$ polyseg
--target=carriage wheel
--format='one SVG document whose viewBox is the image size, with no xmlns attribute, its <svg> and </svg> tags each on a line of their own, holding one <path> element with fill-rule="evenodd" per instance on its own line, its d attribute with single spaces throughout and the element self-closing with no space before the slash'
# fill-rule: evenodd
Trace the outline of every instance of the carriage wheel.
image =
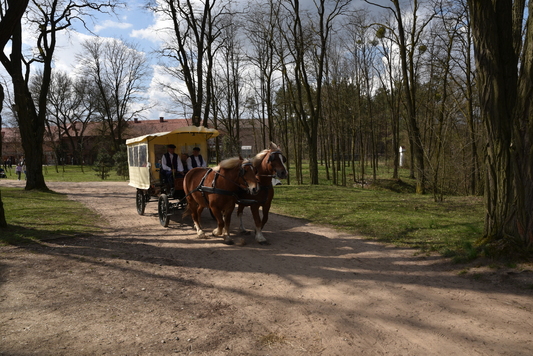
<svg viewBox="0 0 533 356">
<path fill-rule="evenodd" d="M 146 198 L 145 194 L 142 189 L 137 189 L 136 198 L 136 205 L 137 211 L 139 215 L 143 215 L 145 210 L 146 204 Z"/>
<path fill-rule="evenodd" d="M 168 197 L 166 194 L 162 194 L 159 196 L 158 203 L 158 213 L 160 224 L 164 227 L 168 227 L 169 222 L 170 218 L 169 213 L 169 202 Z"/>
</svg>

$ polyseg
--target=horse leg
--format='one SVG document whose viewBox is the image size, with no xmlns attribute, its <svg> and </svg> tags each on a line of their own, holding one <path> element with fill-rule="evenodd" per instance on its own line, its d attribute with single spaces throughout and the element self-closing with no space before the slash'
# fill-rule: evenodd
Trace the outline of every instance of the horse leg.
<svg viewBox="0 0 533 356">
<path fill-rule="evenodd" d="M 193 220 L 197 233 L 197 238 L 199 239 L 203 239 L 207 238 L 204 231 L 202 229 L 200 219 L 201 214 L 203 210 L 203 206 L 202 208 L 197 202 L 193 200 L 193 201 L 189 202 L 189 207 L 191 212 L 191 216 Z"/>
<path fill-rule="evenodd" d="M 264 228 L 268 220 L 269 216 L 269 212 L 271 205 L 269 202 L 264 205 L 262 210 L 263 212 L 263 216 L 262 221 L 261 228 Z"/>
<path fill-rule="evenodd" d="M 245 207 L 246 206 L 240 205 L 238 205 L 237 216 L 239 219 L 240 223 L 239 228 L 239 232 L 242 234 L 246 234 L 249 232 L 244 228 L 243 221 L 243 211 Z"/>
<path fill-rule="evenodd" d="M 212 235 L 215 236 L 221 236 L 223 235 L 223 231 L 224 223 L 222 213 L 218 208 L 211 207 L 211 211 L 215 217 L 217 221 L 217 227 L 213 230 Z"/>
<path fill-rule="evenodd" d="M 262 245 L 267 245 L 269 244 L 265 237 L 263 236 L 262 231 L 262 223 L 259 211 L 259 205 L 257 204 L 252 206 L 251 205 L 251 209 L 255 224 L 255 238 L 258 243 Z"/>
<path fill-rule="evenodd" d="M 230 237 L 230 231 L 231 215 L 233 211 L 233 209 L 227 209 L 224 213 L 223 221 L 224 235 L 224 244 L 230 245 L 234 244 L 234 242 Z"/>
</svg>

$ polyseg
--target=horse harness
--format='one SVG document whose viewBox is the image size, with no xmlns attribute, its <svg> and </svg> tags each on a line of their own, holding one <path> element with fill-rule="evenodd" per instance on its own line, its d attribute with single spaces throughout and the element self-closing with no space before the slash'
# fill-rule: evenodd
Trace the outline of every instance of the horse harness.
<svg viewBox="0 0 533 356">
<path fill-rule="evenodd" d="M 241 199 L 238 203 L 246 206 L 250 206 L 256 204 L 262 205 L 263 204 L 267 201 L 268 193 L 269 190 L 273 188 L 271 183 L 270 185 L 264 185 L 260 186 L 259 190 L 262 191 L 266 191 L 266 198 L 260 201 L 252 199 Z M 283 157 L 284 157 L 281 151 L 277 150 L 278 151 L 270 152 L 270 153 L 268 161 L 269 163 L 273 161 L 274 160 L 273 155 L 275 154 L 279 154 Z M 274 174 L 261 174 L 263 175 L 258 175 L 259 177 L 263 177 L 274 178 L 278 175 Z"/>
<path fill-rule="evenodd" d="M 205 194 L 206 193 L 224 195 L 232 196 L 236 198 L 238 203 L 240 203 L 238 195 L 235 191 L 226 190 L 215 187 L 216 181 L 219 176 L 223 178 L 228 179 L 223 175 L 218 172 L 213 170 L 212 168 L 208 168 L 205 173 L 198 186 L 188 194 L 190 195 L 195 192 L 199 191 L 208 205 L 208 200 Z M 207 177 L 212 171 L 215 173 L 215 177 L 212 182 L 211 187 L 203 185 Z M 242 164 L 239 174 L 239 178 L 244 177 L 245 171 L 245 166 L 252 166 L 251 162 L 247 162 Z M 239 189 L 242 189 L 240 185 L 235 182 L 230 181 L 239 187 Z M 244 179 L 244 183 L 248 188 L 248 183 Z"/>
</svg>

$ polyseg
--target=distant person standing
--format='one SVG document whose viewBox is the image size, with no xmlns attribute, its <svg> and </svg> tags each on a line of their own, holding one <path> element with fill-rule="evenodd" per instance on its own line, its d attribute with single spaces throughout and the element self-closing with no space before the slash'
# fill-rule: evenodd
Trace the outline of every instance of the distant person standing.
<svg viewBox="0 0 533 356">
<path fill-rule="evenodd" d="M 18 180 L 21 180 L 21 176 L 23 169 L 22 170 L 22 165 L 19 163 L 18 162 L 15 170 Z"/>
<path fill-rule="evenodd" d="M 207 167 L 207 164 L 200 153 L 200 148 L 198 147 L 194 147 L 193 149 L 193 153 L 187 160 L 187 166 L 189 170 L 198 167 Z"/>
</svg>

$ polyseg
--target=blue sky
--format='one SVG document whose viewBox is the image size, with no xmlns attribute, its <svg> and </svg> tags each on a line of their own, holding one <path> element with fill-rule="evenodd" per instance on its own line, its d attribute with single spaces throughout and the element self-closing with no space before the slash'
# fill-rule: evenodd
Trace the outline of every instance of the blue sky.
<svg viewBox="0 0 533 356">
<path fill-rule="evenodd" d="M 75 23 L 70 30 L 59 38 L 59 44 L 55 54 L 54 65 L 56 69 L 68 72 L 73 72 L 76 64 L 76 55 L 81 52 L 81 43 L 95 35 L 106 38 L 118 38 L 127 42 L 136 44 L 141 51 L 145 52 L 147 61 L 152 67 L 151 77 L 147 79 L 148 90 L 146 94 L 153 108 L 143 114 L 145 119 L 156 119 L 161 116 L 171 118 L 175 116 L 166 112 L 166 108 L 170 105 L 157 86 L 157 82 L 162 74 L 157 69 L 157 61 L 151 52 L 159 46 L 161 34 L 157 30 L 158 22 L 155 14 L 144 8 L 145 0 L 129 0 L 126 8 L 117 9 L 117 14 L 110 14 L 94 13 L 94 18 L 86 21 L 86 25 L 90 31 L 84 28 L 80 22 Z"/>
<path fill-rule="evenodd" d="M 58 44 L 54 58 L 54 67 L 58 70 L 70 73 L 74 72 L 76 65 L 76 55 L 80 53 L 84 41 L 96 35 L 101 37 L 116 38 L 137 44 L 139 49 L 145 53 L 148 62 L 151 66 L 152 70 L 151 76 L 147 80 L 148 89 L 146 93 L 149 103 L 154 107 L 139 118 L 156 119 L 161 116 L 168 118 L 177 118 L 176 114 L 172 114 L 169 109 L 172 105 L 158 87 L 157 83 L 163 81 L 173 81 L 161 71 L 157 61 L 157 56 L 152 52 L 159 47 L 163 34 L 160 30 L 165 26 L 163 21 L 157 18 L 157 15 L 144 8 L 146 0 L 128 0 L 125 8 L 116 9 L 117 14 L 103 14 L 94 12 L 94 19 L 86 19 L 86 24 L 92 32 L 87 31 L 80 22 L 74 23 L 70 30 L 61 32 L 58 37 Z M 31 38 L 31 33 L 26 33 L 27 46 L 31 47 L 35 46 L 35 39 Z M 361 5 L 362 0 L 353 0 L 353 5 Z M 377 0 L 381 3 L 385 0 Z"/>
</svg>

